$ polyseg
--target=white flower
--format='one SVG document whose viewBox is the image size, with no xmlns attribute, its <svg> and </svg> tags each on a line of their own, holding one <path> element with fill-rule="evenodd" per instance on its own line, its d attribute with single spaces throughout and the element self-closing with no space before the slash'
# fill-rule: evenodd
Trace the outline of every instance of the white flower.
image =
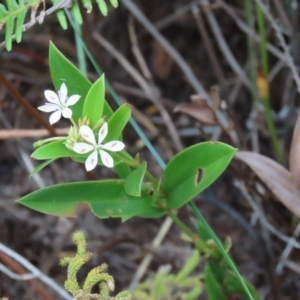
<svg viewBox="0 0 300 300">
<path fill-rule="evenodd" d="M 44 112 L 53 112 L 50 117 L 49 121 L 51 125 L 55 123 L 60 120 L 61 116 L 65 118 L 69 118 L 69 120 L 72 116 L 72 110 L 68 107 L 74 105 L 78 101 L 81 96 L 79 95 L 73 95 L 68 98 L 67 95 L 67 88 L 64 82 L 61 86 L 57 94 L 54 92 L 50 90 L 45 90 L 44 94 L 46 98 L 50 103 L 46 103 L 45 105 L 38 107 L 38 109 Z"/>
<path fill-rule="evenodd" d="M 85 167 L 87 171 L 93 170 L 96 166 L 98 162 L 98 150 L 100 155 L 102 162 L 105 166 L 110 168 L 114 166 L 113 159 L 110 154 L 103 150 L 103 149 L 115 152 L 123 150 L 125 146 L 123 142 L 115 140 L 116 141 L 111 141 L 105 144 L 101 144 L 106 137 L 108 133 L 108 126 L 105 122 L 101 128 L 100 127 L 98 138 L 98 143 L 97 143 L 93 132 L 90 127 L 84 125 L 80 127 L 79 132 L 82 137 L 89 143 L 79 142 L 74 144 L 73 149 L 76 153 L 83 154 L 93 151 L 88 157 L 85 163 Z"/>
</svg>

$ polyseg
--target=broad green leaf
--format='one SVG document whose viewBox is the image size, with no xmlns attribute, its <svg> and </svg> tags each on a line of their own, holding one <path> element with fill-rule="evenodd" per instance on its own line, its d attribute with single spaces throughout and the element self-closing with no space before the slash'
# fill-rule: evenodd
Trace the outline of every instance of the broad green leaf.
<svg viewBox="0 0 300 300">
<path fill-rule="evenodd" d="M 149 219 L 147 218 L 152 219 L 161 217 L 166 214 L 166 212 L 159 208 L 155 207 L 151 207 L 151 208 L 139 215 L 138 216 L 142 218 Z"/>
<path fill-rule="evenodd" d="M 145 174 L 147 167 L 147 162 L 144 161 L 138 168 L 133 171 L 129 175 L 125 180 L 124 185 L 126 192 L 130 195 L 138 197 L 141 195 L 141 190 L 142 184 Z"/>
<path fill-rule="evenodd" d="M 161 181 L 159 181 L 157 186 L 155 188 L 148 191 L 149 195 L 151 195 L 152 203 L 153 203 L 153 207 L 143 213 L 144 214 L 139 215 L 139 217 L 146 218 L 158 218 L 166 214 L 166 212 L 156 205 L 155 204 L 156 201 L 159 196 Z"/>
<path fill-rule="evenodd" d="M 94 127 L 102 116 L 104 103 L 105 103 L 105 78 L 103 74 L 92 86 L 89 91 L 85 99 L 83 108 L 82 117 L 83 118 L 87 116 L 89 118 L 90 122 L 89 126 L 92 128 Z"/>
<path fill-rule="evenodd" d="M 184 150 L 171 159 L 166 168 L 163 178 L 162 186 L 167 196 L 167 203 L 170 208 L 179 208 L 205 189 L 209 186 L 221 175 L 228 165 L 237 149 L 223 143 L 217 142 L 204 142 L 188 148 Z"/>
<path fill-rule="evenodd" d="M 124 163 L 121 163 L 117 165 L 114 165 L 114 169 L 115 171 L 121 179 L 125 179 L 131 172 L 131 171 L 128 165 Z"/>
<path fill-rule="evenodd" d="M 54 161 L 55 161 L 55 157 L 54 159 L 51 159 L 46 161 L 42 163 L 36 167 L 35 168 L 30 174 L 30 177 L 34 175 L 40 171 L 48 165 Z"/>
<path fill-rule="evenodd" d="M 149 209 L 151 206 L 151 199 L 148 195 L 147 192 L 149 188 L 144 186 L 141 197 L 136 197 L 128 195 L 124 188 L 124 180 L 106 180 L 102 181 L 80 182 L 54 185 L 34 192 L 21 198 L 18 202 L 27 207 L 43 213 L 58 216 L 72 216 L 76 215 L 76 207 L 77 203 L 82 202 L 89 204 L 94 214 L 101 218 L 115 217 L 132 216 L 138 215 Z"/>
<path fill-rule="evenodd" d="M 90 81 L 54 46 L 54 44 L 50 42 L 49 53 L 49 62 L 51 75 L 54 86 L 57 92 L 64 81 L 68 89 L 68 96 L 76 94 L 80 95 L 82 97 L 80 99 L 75 105 L 71 106 L 73 113 L 72 117 L 76 122 L 81 116 L 85 98 L 88 92 L 92 85 Z M 109 117 L 112 115 L 112 111 L 106 101 L 105 101 L 103 110 L 103 114 Z"/>
<path fill-rule="evenodd" d="M 227 298 L 223 291 L 222 291 L 221 287 L 217 281 L 212 271 L 209 266 L 208 264 L 205 270 L 205 281 L 208 293 L 209 300 L 226 300 Z"/>
<path fill-rule="evenodd" d="M 131 115 L 131 106 L 127 104 L 124 104 L 117 109 L 108 121 L 108 134 L 105 140 L 108 141 L 119 139 L 122 134 L 122 132 L 129 120 Z"/>
<path fill-rule="evenodd" d="M 37 149 L 32 153 L 31 157 L 38 160 L 44 160 L 55 159 L 63 157 L 72 157 L 77 156 L 84 157 L 83 155 L 79 155 L 73 151 L 69 150 L 65 145 L 63 140 L 61 141 L 57 141 L 46 144 L 42 146 Z"/>
<path fill-rule="evenodd" d="M 77 94 L 81 96 L 80 100 L 74 105 L 71 108 L 73 112 L 72 118 L 76 121 L 81 117 L 83 108 L 84 100 L 91 86 L 91 84 L 87 78 L 57 49 L 52 42 L 50 42 L 49 53 L 49 62 L 51 75 L 54 86 L 57 92 L 59 90 L 61 85 L 63 82 L 66 84 L 68 91 L 68 96 L 72 95 Z"/>
</svg>

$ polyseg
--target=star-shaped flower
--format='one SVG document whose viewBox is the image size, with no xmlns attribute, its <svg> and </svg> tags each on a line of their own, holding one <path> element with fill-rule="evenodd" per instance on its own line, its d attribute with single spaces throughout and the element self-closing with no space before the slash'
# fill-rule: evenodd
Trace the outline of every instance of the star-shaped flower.
<svg viewBox="0 0 300 300">
<path fill-rule="evenodd" d="M 74 105 L 78 101 L 81 96 L 79 95 L 73 95 L 69 97 L 67 95 L 67 88 L 64 82 L 61 86 L 57 94 L 54 92 L 50 90 L 45 90 L 44 94 L 46 98 L 50 103 L 46 103 L 45 105 L 38 107 L 38 109 L 44 112 L 53 112 L 50 117 L 49 121 L 51 125 L 59 121 L 62 115 L 65 118 L 69 118 L 69 120 L 72 116 L 72 110 L 68 107 Z"/>
<path fill-rule="evenodd" d="M 73 147 L 73 151 L 80 154 L 84 154 L 93 151 L 88 157 L 85 163 L 85 167 L 87 171 L 93 170 L 96 166 L 98 162 L 98 152 L 99 152 L 102 162 L 105 166 L 110 168 L 114 166 L 114 161 L 110 154 L 103 150 L 108 150 L 113 152 L 117 152 L 123 150 L 125 146 L 123 142 L 115 140 L 116 141 L 111 141 L 105 144 L 101 144 L 106 137 L 108 133 L 108 124 L 104 123 L 102 127 L 100 128 L 98 136 L 98 144 L 96 141 L 95 136 L 91 128 L 86 125 L 81 126 L 79 130 L 80 135 L 89 143 L 81 142 L 75 143 Z"/>
</svg>

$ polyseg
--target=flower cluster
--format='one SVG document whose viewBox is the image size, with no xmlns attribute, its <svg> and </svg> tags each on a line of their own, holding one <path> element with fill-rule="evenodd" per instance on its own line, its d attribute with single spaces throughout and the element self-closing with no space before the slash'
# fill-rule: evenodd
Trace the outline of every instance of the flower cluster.
<svg viewBox="0 0 300 300">
<path fill-rule="evenodd" d="M 88 172 L 94 169 L 98 163 L 98 153 L 104 166 L 111 168 L 115 165 L 112 156 L 106 151 L 117 152 L 123 150 L 125 146 L 123 142 L 116 140 L 110 141 L 104 144 L 103 143 L 108 133 L 108 124 L 105 122 L 99 130 L 98 135 L 98 141 L 96 142 L 95 134 L 89 126 L 85 125 L 80 126 L 79 131 L 80 136 L 85 142 L 77 141 L 72 147 L 73 151 L 79 154 L 85 154 L 91 152 L 85 163 L 85 167 Z M 44 112 L 52 112 L 49 120 L 50 124 L 54 124 L 60 120 L 61 116 L 72 120 L 72 110 L 68 107 L 77 103 L 81 96 L 77 95 L 67 96 L 67 87 L 63 82 L 57 94 L 49 89 L 44 92 L 46 98 L 49 102 L 42 106 L 38 107 L 38 109 Z"/>
<path fill-rule="evenodd" d="M 93 132 L 91 128 L 85 125 L 81 126 L 79 130 L 80 134 L 84 140 L 85 140 L 89 143 L 81 142 L 75 143 L 73 149 L 76 153 L 83 154 L 93 151 L 88 157 L 85 163 L 86 170 L 89 171 L 95 168 L 98 162 L 98 152 L 99 152 L 102 162 L 105 166 L 110 168 L 114 166 L 113 160 L 110 154 L 103 150 L 108 150 L 113 152 L 117 152 L 123 150 L 125 146 L 123 142 L 119 141 L 111 141 L 105 144 L 102 144 L 108 133 L 108 126 L 105 122 L 99 130 L 98 139 L 98 143 L 97 143 Z"/>
</svg>

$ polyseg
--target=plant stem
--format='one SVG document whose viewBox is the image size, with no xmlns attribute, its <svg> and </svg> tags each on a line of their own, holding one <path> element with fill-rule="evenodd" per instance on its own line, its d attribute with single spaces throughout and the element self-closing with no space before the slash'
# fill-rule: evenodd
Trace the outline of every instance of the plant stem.
<svg viewBox="0 0 300 300">
<path fill-rule="evenodd" d="M 262 74 L 264 78 L 261 80 L 265 80 L 265 91 L 260 91 L 260 94 L 264 108 L 265 115 L 267 126 L 269 130 L 271 137 L 272 146 L 275 153 L 277 159 L 280 163 L 284 163 L 284 158 L 282 150 L 279 143 L 274 122 L 270 105 L 269 89 L 268 76 L 269 71 L 268 68 L 267 40 L 266 33 L 264 17 L 263 12 L 259 4 L 255 2 L 256 13 L 258 24 L 259 32 L 261 39 L 260 48 L 262 67 Z"/>
<path fill-rule="evenodd" d="M 243 288 L 247 294 L 250 300 L 254 300 L 245 282 L 239 272 L 237 268 L 220 241 L 217 237 L 214 232 L 208 224 L 196 206 L 191 200 L 188 205 L 190 207 L 197 218 L 202 224 L 217 246 L 218 246 L 219 250 L 222 254 L 230 267 L 237 276 L 238 279 Z"/>
<path fill-rule="evenodd" d="M 125 155 L 114 153 L 114 157 L 116 157 L 120 159 L 126 164 L 129 166 L 134 168 L 138 168 L 139 166 L 139 165 L 136 160 L 132 157 L 126 152 L 126 155 Z M 145 176 L 148 180 L 149 179 L 153 184 L 155 188 L 158 184 L 158 180 L 148 171 L 146 171 Z"/>
<path fill-rule="evenodd" d="M 38 141 L 33 144 L 33 147 L 36 148 L 41 146 L 45 144 L 53 141 L 62 140 L 66 140 L 66 139 L 65 135 L 64 137 L 53 137 Z"/>
<path fill-rule="evenodd" d="M 74 121 L 72 117 L 69 119 L 70 121 L 74 127 L 74 128 L 78 128 L 78 126 L 75 121 Z"/>
<path fill-rule="evenodd" d="M 190 229 L 179 219 L 177 215 L 170 210 L 166 210 L 168 215 L 172 220 L 187 236 L 191 238 L 191 240 L 195 245 L 200 254 L 206 253 L 204 254 L 209 254 L 210 252 L 209 248 L 205 242 L 200 239 L 198 234 L 194 232 Z"/>
<path fill-rule="evenodd" d="M 258 100 L 257 90 L 256 83 L 256 64 L 254 46 L 253 38 L 249 35 L 248 36 L 247 41 L 248 59 L 250 74 L 250 82 L 251 86 L 250 87 L 252 98 L 254 105 Z M 246 15 L 246 20 L 248 25 L 252 30 L 254 24 L 252 0 L 244 0 L 245 11 Z"/>
</svg>

